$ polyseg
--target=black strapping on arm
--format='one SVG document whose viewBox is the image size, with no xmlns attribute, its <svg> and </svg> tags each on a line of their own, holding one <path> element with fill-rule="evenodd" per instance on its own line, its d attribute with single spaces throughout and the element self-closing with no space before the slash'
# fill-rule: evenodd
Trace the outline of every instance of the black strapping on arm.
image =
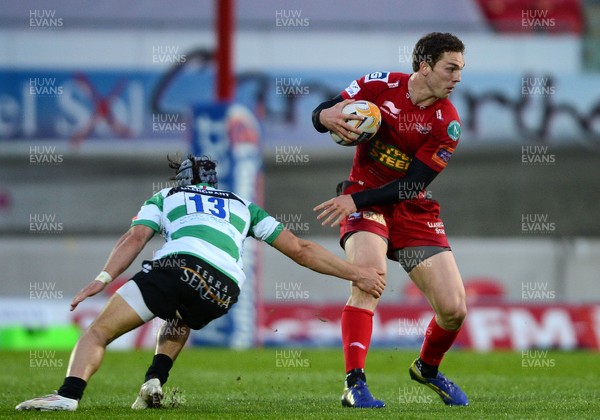
<svg viewBox="0 0 600 420">
<path fill-rule="evenodd" d="M 374 205 L 384 205 L 397 203 L 404 200 L 417 197 L 419 192 L 426 188 L 434 180 L 438 173 L 422 162 L 415 158 L 412 161 L 404 177 L 390 182 L 376 189 L 371 189 L 354 193 L 350 195 L 358 209 Z"/>
<path fill-rule="evenodd" d="M 324 109 L 330 108 L 336 104 L 343 101 L 345 99 L 339 94 L 332 99 L 322 103 L 314 109 L 312 115 L 312 119 L 313 125 L 318 132 L 324 133 L 329 130 L 321 124 L 320 119 L 320 112 Z"/>
</svg>

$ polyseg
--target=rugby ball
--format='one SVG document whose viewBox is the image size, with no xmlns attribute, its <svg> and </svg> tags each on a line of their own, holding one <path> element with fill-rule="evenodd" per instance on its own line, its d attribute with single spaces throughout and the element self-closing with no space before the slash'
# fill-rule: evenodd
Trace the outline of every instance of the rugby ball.
<svg viewBox="0 0 600 420">
<path fill-rule="evenodd" d="M 330 132 L 331 137 L 335 143 L 345 146 L 355 146 L 368 140 L 372 139 L 378 130 L 381 124 L 381 114 L 379 109 L 374 103 L 364 100 L 358 100 L 347 105 L 343 108 L 342 113 L 356 115 L 363 117 L 363 120 L 357 120 L 349 119 L 345 121 L 362 131 L 360 135 L 353 133 L 351 135 L 355 140 L 351 142 L 348 142 L 339 137 L 336 133 Z"/>
</svg>

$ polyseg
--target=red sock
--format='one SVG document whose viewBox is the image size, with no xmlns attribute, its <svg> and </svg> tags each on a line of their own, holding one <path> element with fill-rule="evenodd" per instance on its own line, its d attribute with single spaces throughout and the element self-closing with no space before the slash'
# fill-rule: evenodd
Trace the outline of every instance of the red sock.
<svg viewBox="0 0 600 420">
<path fill-rule="evenodd" d="M 368 310 L 347 305 L 343 309 L 341 321 L 343 348 L 346 368 L 346 372 L 356 369 L 364 369 L 365 361 L 368 351 L 371 339 L 373 322 L 372 321 L 374 313 Z"/>
<path fill-rule="evenodd" d="M 427 327 L 424 341 L 420 353 L 420 359 L 428 365 L 439 366 L 445 354 L 452 345 L 460 330 L 451 331 L 443 329 L 437 324 L 435 315 Z"/>
</svg>

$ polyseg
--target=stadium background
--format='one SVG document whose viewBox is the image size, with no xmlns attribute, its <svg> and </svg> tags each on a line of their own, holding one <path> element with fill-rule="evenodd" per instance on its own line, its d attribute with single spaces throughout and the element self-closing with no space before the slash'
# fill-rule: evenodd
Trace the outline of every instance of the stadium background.
<svg viewBox="0 0 600 420">
<path fill-rule="evenodd" d="M 375 71 L 409 71 L 412 46 L 422 34 L 433 30 L 455 32 L 467 45 L 462 83 L 452 97 L 463 122 L 461 144 L 445 173 L 431 185 L 432 195 L 441 203 L 446 227 L 468 290 L 471 310 L 457 345 L 474 349 L 600 348 L 600 288 L 596 285 L 600 262 L 598 177 L 600 170 L 598 113 L 600 109 L 600 4 L 595 1 L 474 0 L 409 2 L 377 0 L 370 2 L 236 1 L 233 62 L 236 81 L 235 100 L 254 112 L 260 124 L 260 152 L 263 174 L 256 181 L 265 208 L 300 236 L 315 240 L 340 255 L 336 230 L 320 227 L 311 208 L 331 196 L 350 168 L 352 150 L 339 147 L 311 127 L 310 112 L 319 102 L 338 93 L 357 77 Z M 86 5 L 67 0 L 49 3 L 33 1 L 3 1 L 0 28 L 0 348 L 70 347 L 78 332 L 96 314 L 110 292 L 161 245 L 158 238 L 105 296 L 94 299 L 73 314 L 67 311 L 71 297 L 101 270 L 110 249 L 146 197 L 168 185 L 165 154 L 187 153 L 197 141 L 198 109 L 210 109 L 215 96 L 216 7 L 214 1 L 176 1 L 171 7 L 160 1 L 104 1 Z M 192 343 L 230 346 L 293 345 L 331 346 L 339 344 L 339 316 L 347 295 L 347 284 L 303 270 L 265 246 L 257 247 L 254 303 L 245 306 L 225 324 L 219 322 L 192 336 Z M 393 347 L 417 347 L 431 313 L 400 267 L 390 263 L 387 289 L 375 319 L 374 345 Z M 112 348 L 150 347 L 159 323 L 154 322 L 114 343 Z"/>
</svg>

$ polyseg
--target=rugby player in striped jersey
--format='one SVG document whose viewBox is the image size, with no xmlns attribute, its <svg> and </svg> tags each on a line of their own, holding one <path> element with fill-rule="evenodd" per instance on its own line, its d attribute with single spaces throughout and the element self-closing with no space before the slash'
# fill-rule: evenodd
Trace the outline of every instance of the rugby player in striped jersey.
<svg viewBox="0 0 600 420">
<path fill-rule="evenodd" d="M 337 257 L 318 244 L 297 237 L 259 206 L 232 192 L 218 189 L 216 163 L 205 156 L 197 157 L 191 155 L 182 162 L 169 161 L 170 168 L 175 169 L 178 186 L 161 190 L 144 203 L 129 229 L 115 245 L 101 273 L 74 297 L 70 307 L 72 311 L 84 300 L 102 291 L 108 283 L 126 270 L 156 233 L 163 235 L 165 242 L 152 261 L 145 261 L 140 271 L 111 297 L 102 311 L 80 338 L 72 351 L 65 379 L 57 393 L 23 402 L 16 406 L 16 410 L 76 410 L 89 380 L 101 364 L 107 344 L 156 317 L 181 324 L 187 333 L 171 336 L 160 334 L 157 353 L 147 374 L 147 380 L 132 408 L 144 408 L 160 405 L 163 384 L 191 329 L 200 329 L 216 318 L 225 315 L 236 302 L 245 281 L 242 258 L 243 243 L 248 236 L 266 242 L 297 263 L 317 272 L 345 279 L 375 298 L 380 296 L 385 286 L 383 273 L 373 268 L 355 266 Z"/>
</svg>

